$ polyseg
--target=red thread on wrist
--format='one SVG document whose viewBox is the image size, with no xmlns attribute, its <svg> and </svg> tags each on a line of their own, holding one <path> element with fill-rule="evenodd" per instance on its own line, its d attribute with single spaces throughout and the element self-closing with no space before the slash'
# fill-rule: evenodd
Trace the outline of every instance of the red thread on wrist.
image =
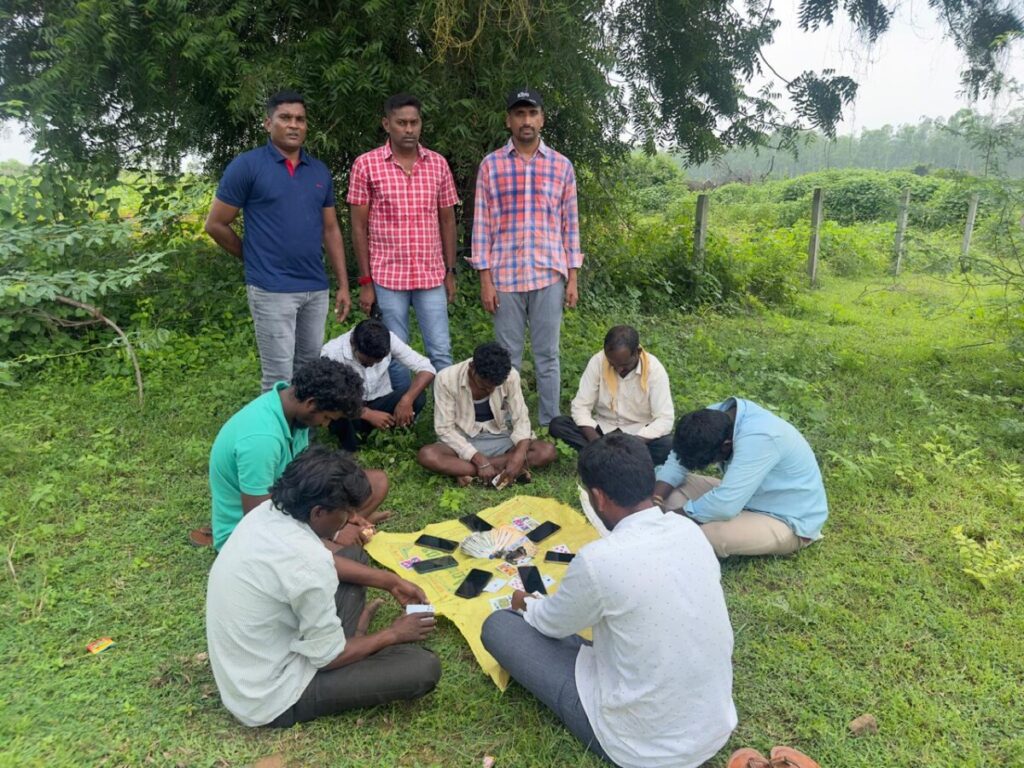
<svg viewBox="0 0 1024 768">
<path fill-rule="evenodd" d="M 368 285 L 371 285 L 373 281 L 371 276 L 362 276 L 358 278 L 358 284 L 360 287 Z"/>
</svg>

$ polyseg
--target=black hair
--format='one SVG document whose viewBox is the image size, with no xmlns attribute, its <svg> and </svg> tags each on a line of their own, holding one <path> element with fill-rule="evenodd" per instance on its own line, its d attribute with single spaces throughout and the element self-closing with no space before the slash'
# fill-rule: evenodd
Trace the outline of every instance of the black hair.
<svg viewBox="0 0 1024 768">
<path fill-rule="evenodd" d="M 266 113 L 268 117 L 272 117 L 277 108 L 283 104 L 297 103 L 302 104 L 305 108 L 305 101 L 303 95 L 296 91 L 290 90 L 282 90 L 268 97 L 265 104 Z"/>
<path fill-rule="evenodd" d="M 321 357 L 304 365 L 294 373 L 292 380 L 296 398 L 301 402 L 311 398 L 315 401 L 317 410 L 323 412 L 340 412 L 353 419 L 362 410 L 364 381 L 352 368 L 345 364 L 326 357 Z"/>
<path fill-rule="evenodd" d="M 703 469 L 717 460 L 724 442 L 733 438 L 733 421 L 726 412 L 712 409 L 701 409 L 683 415 L 677 424 L 673 441 L 673 448 L 680 463 L 689 470 Z"/>
<path fill-rule="evenodd" d="M 580 453 L 578 460 L 578 472 L 585 487 L 589 489 L 600 489 L 615 503 L 621 507 L 631 508 L 651 496 L 655 486 L 655 471 L 652 459 L 645 443 L 635 436 L 619 433 L 613 433 L 587 444 Z"/>
<path fill-rule="evenodd" d="M 611 328 L 606 334 L 603 345 L 605 349 L 610 350 L 621 348 L 627 349 L 631 352 L 636 352 L 639 348 L 640 344 L 638 332 L 632 326 L 626 325 L 619 325 Z"/>
<path fill-rule="evenodd" d="M 422 112 L 422 106 L 419 99 L 407 93 L 401 93 L 390 96 L 385 102 L 383 108 L 384 116 L 388 117 L 395 111 L 401 108 L 409 106 L 415 107 L 418 112 Z"/>
<path fill-rule="evenodd" d="M 341 508 L 355 510 L 362 506 L 371 495 L 371 484 L 365 473 L 349 453 L 314 444 L 302 452 L 291 461 L 281 476 L 270 488 L 270 495 L 274 505 L 297 520 L 308 523 L 314 507 L 319 506 L 329 510 Z"/>
<path fill-rule="evenodd" d="M 368 319 L 360 322 L 354 329 L 352 338 L 355 349 L 373 359 L 379 361 L 386 357 L 390 353 L 391 345 L 390 332 L 382 321 L 374 319 Z"/>
<path fill-rule="evenodd" d="M 477 345 L 473 355 L 473 364 L 476 375 L 493 385 L 499 386 L 505 382 L 512 367 L 510 354 L 507 349 L 497 342 L 492 341 Z"/>
</svg>

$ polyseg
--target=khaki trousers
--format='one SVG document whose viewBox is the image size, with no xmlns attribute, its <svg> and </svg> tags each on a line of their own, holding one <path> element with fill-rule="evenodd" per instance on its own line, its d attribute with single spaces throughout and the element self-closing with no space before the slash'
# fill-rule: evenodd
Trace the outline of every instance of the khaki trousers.
<svg viewBox="0 0 1024 768">
<path fill-rule="evenodd" d="M 749 556 L 764 555 L 790 555 L 811 542 L 797 536 L 787 524 L 766 514 L 743 510 L 733 520 L 705 523 L 700 526 L 719 558 L 723 559 L 733 555 Z M 696 500 L 719 485 L 721 481 L 715 478 L 688 472 L 685 483 L 673 490 L 665 500 L 665 510 L 678 511 L 689 501 Z"/>
</svg>

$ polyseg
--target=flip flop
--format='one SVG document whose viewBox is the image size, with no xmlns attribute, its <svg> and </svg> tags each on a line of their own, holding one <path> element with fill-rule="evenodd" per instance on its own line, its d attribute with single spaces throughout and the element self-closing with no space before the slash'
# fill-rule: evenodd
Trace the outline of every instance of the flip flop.
<svg viewBox="0 0 1024 768">
<path fill-rule="evenodd" d="M 209 547 L 213 545 L 212 527 L 208 526 L 203 526 L 190 531 L 188 536 L 190 544 L 195 547 Z"/>
<path fill-rule="evenodd" d="M 727 763 L 726 768 L 771 768 L 771 764 L 768 759 L 761 753 L 751 748 L 743 748 L 733 752 Z"/>
<path fill-rule="evenodd" d="M 793 748 L 786 746 L 776 746 L 772 748 L 770 755 L 771 759 L 770 764 L 771 768 L 820 768 L 819 764 L 807 755 Z"/>
</svg>

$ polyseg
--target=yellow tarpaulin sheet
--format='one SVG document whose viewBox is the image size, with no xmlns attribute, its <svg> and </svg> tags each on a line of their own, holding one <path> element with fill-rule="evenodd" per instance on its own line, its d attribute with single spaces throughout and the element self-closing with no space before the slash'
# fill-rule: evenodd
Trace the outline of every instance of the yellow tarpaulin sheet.
<svg viewBox="0 0 1024 768">
<path fill-rule="evenodd" d="M 424 533 L 459 541 L 467 537 L 471 532 L 456 519 L 432 524 L 419 531 L 411 533 L 378 533 L 366 547 L 366 551 L 380 564 L 422 587 L 438 616 L 446 616 L 458 627 L 480 665 L 500 689 L 505 690 L 510 678 L 483 646 L 480 639 L 482 624 L 492 611 L 491 599 L 512 595 L 512 586 L 507 584 L 496 592 L 485 592 L 471 600 L 455 596 L 454 591 L 473 567 L 494 573 L 493 579 L 511 580 L 509 576 L 498 570 L 501 560 L 473 558 L 457 551 L 451 555 L 459 562 L 458 567 L 421 575 L 412 570 L 401 567 L 400 562 L 415 557 L 426 559 L 440 556 L 444 553 L 414 545 L 414 540 Z M 549 594 L 556 592 L 567 565 L 544 562 L 546 552 L 561 544 L 574 553 L 587 543 L 597 538 L 598 534 L 580 513 L 555 500 L 529 496 L 518 496 L 479 513 L 480 517 L 495 526 L 506 524 L 519 517 L 528 516 L 540 523 L 551 521 L 562 527 L 538 545 L 539 551 L 532 564 L 537 566 L 543 575 L 552 577 L 556 582 L 546 588 Z"/>
</svg>

